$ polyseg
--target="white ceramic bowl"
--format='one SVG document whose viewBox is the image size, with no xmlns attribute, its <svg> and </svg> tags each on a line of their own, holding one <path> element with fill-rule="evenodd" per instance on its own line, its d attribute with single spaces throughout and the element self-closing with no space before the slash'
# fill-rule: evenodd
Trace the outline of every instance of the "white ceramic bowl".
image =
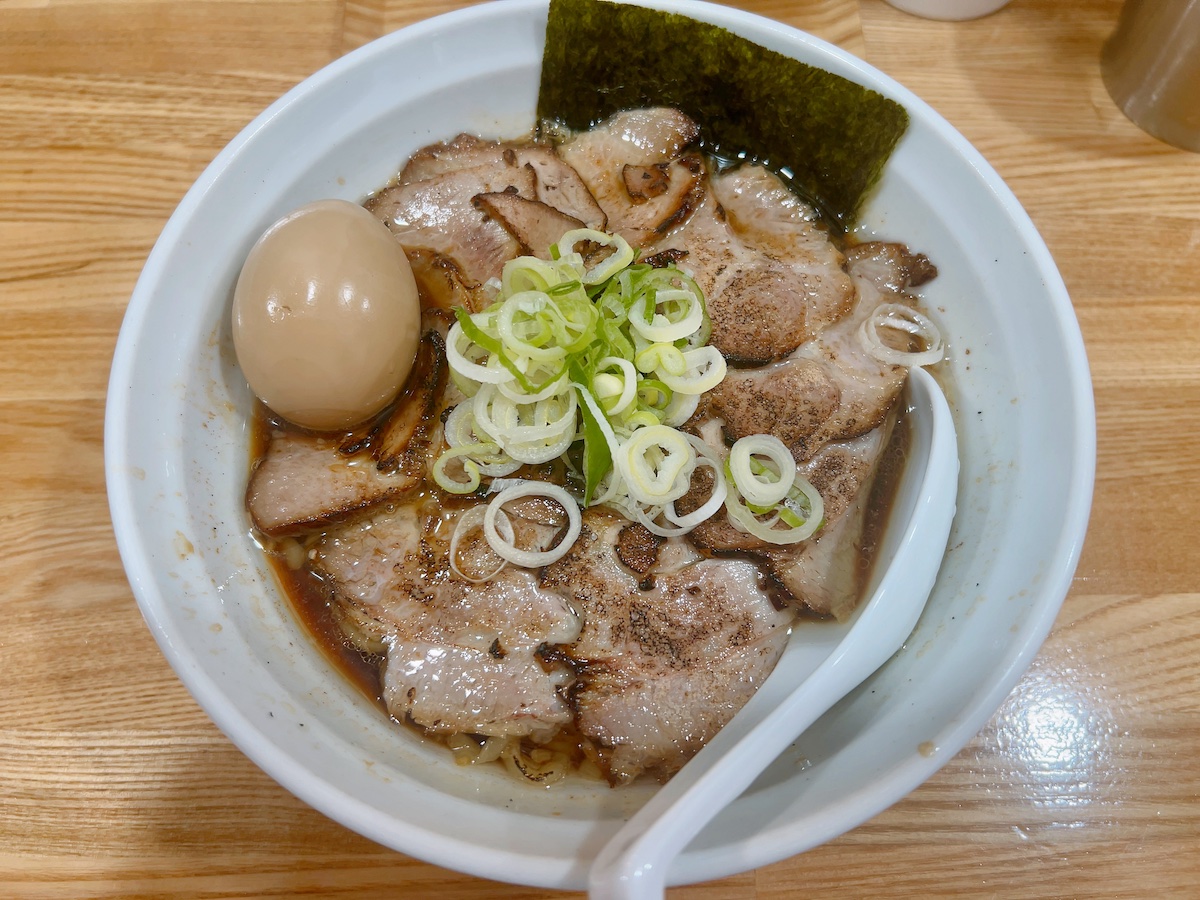
<svg viewBox="0 0 1200 900">
<path fill-rule="evenodd" d="M 444 750 L 390 723 L 330 666 L 302 632 L 250 538 L 243 504 L 251 398 L 234 362 L 228 318 L 232 291 L 243 257 L 262 230 L 285 211 L 323 196 L 357 199 L 386 182 L 413 149 L 464 130 L 497 137 L 521 135 L 532 126 L 546 13 L 545 0 L 511 0 L 464 10 L 394 33 L 331 64 L 272 105 L 220 154 L 184 198 L 147 261 L 128 309 L 113 362 L 106 425 L 106 468 L 113 520 L 123 560 L 140 606 L 165 655 L 202 707 L 244 752 L 290 791 L 344 825 L 407 854 L 483 877 L 542 886 L 581 888 L 590 858 L 653 786 L 618 790 L 576 783 L 549 790 L 519 784 L 499 770 L 458 768 Z M 722 877 L 798 853 L 857 825 L 911 791 L 960 749 L 994 712 L 1038 650 L 1069 586 L 1087 521 L 1094 467 L 1094 412 L 1085 354 L 1071 305 L 1051 257 L 1015 198 L 975 150 L 918 98 L 851 55 L 788 27 L 724 7 L 694 3 L 661 3 L 872 87 L 906 106 L 913 120 L 865 214 L 864 227 L 929 253 L 942 272 L 925 293 L 947 331 L 962 457 L 959 511 L 949 553 L 925 615 L 904 651 L 824 718 L 704 831 L 672 869 L 672 884 Z"/>
</svg>

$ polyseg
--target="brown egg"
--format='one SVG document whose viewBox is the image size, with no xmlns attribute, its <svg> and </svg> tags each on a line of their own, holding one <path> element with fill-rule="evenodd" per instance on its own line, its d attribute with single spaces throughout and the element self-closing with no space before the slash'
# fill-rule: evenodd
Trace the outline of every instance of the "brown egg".
<svg viewBox="0 0 1200 900">
<path fill-rule="evenodd" d="M 273 224 L 251 249 L 237 283 L 233 305 L 233 336 L 239 364 L 252 390 L 277 414 L 298 425 L 315 430 L 343 430 L 359 424 L 387 406 L 402 387 L 413 364 L 420 335 L 420 310 L 416 283 L 402 248 L 383 224 L 362 207 L 343 200 L 323 200 L 306 205 Z"/>
</svg>

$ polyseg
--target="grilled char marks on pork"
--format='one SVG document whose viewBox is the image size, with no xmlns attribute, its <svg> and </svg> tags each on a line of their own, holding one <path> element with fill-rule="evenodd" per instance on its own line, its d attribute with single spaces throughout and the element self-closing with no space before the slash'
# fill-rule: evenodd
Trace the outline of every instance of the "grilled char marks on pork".
<svg viewBox="0 0 1200 900">
<path fill-rule="evenodd" d="M 380 471 L 392 471 L 403 469 L 417 475 L 423 471 L 433 409 L 441 395 L 445 382 L 447 365 L 444 340 L 438 330 L 431 328 L 423 334 L 414 364 L 405 386 L 390 415 L 374 430 L 368 439 Z"/>
<path fill-rule="evenodd" d="M 853 439 L 881 425 L 899 397 L 907 377 L 907 368 L 880 362 L 867 351 L 858 334 L 861 325 L 884 302 L 912 303 L 912 298 L 901 291 L 892 290 L 889 286 L 909 277 L 899 271 L 900 260 L 916 258 L 902 248 L 896 252 L 853 257 L 848 265 L 857 291 L 857 300 L 850 314 L 796 351 L 791 361 L 797 364 L 817 363 L 823 367 L 840 394 L 838 406 L 819 428 L 790 446 L 798 462 L 811 458 L 828 442 Z"/>
<path fill-rule="evenodd" d="M 710 414 L 720 418 L 730 441 L 758 433 L 773 433 L 789 446 L 798 462 L 809 460 L 831 441 L 851 440 L 879 426 L 894 405 L 905 382 L 906 369 L 877 361 L 863 346 L 858 333 L 863 322 L 883 302 L 911 303 L 911 298 L 893 285 L 908 285 L 911 277 L 927 277 L 932 266 L 925 257 L 912 253 L 901 245 L 876 242 L 847 257 L 855 290 L 855 301 L 844 316 L 794 350 L 786 359 L 770 365 L 730 371 L 722 383 L 707 396 Z"/>
<path fill-rule="evenodd" d="M 503 226 L 518 241 L 522 255 L 531 255 L 546 259 L 550 257 L 549 249 L 568 231 L 584 227 L 584 223 L 576 218 L 561 212 L 539 200 L 529 200 L 514 192 L 478 194 L 472 201 L 476 208 L 485 212 Z"/>
<path fill-rule="evenodd" d="M 514 145 L 461 135 L 452 141 L 427 147 L 414 156 L 401 172 L 397 182 L 368 199 L 366 207 L 386 223 L 410 255 L 422 251 L 450 259 L 470 291 L 501 273 L 504 262 L 529 251 L 487 204 L 476 204 L 476 197 L 512 194 L 530 203 L 591 227 L 604 227 L 605 215 L 580 178 L 550 147 L 538 145 Z"/>
<path fill-rule="evenodd" d="M 621 563 L 637 574 L 644 575 L 658 562 L 659 551 L 665 539 L 652 533 L 643 525 L 636 523 L 629 523 L 620 529 L 617 536 L 616 549 L 617 556 Z"/>
<path fill-rule="evenodd" d="M 652 108 L 618 113 L 601 125 L 575 135 L 557 148 L 563 160 L 577 171 L 607 216 L 607 230 L 621 235 L 634 247 L 646 247 L 688 216 L 703 196 L 703 163 L 696 153 L 684 153 L 700 136 L 697 124 L 676 109 Z"/>
<path fill-rule="evenodd" d="M 543 570 L 542 587 L 572 598 L 585 623 L 578 639 L 563 649 L 578 662 L 578 679 L 572 691 L 579 731 L 608 751 L 609 776 L 613 783 L 627 782 L 646 770 L 665 777 L 677 770 L 743 706 L 773 667 L 784 645 L 792 616 L 775 608 L 762 585 L 762 573 L 752 562 L 699 559 L 664 546 L 659 560 L 641 574 L 622 564 L 618 550 L 627 519 L 595 508 L 585 511 L 583 531 L 567 556 Z"/>
<path fill-rule="evenodd" d="M 810 207 L 797 200 L 775 176 L 758 166 L 744 165 L 726 173 L 709 173 L 709 191 L 688 220 L 651 248 L 653 256 L 671 250 L 687 252 L 686 265 L 704 292 L 712 325 L 711 343 L 734 362 L 757 365 L 781 359 L 844 315 L 853 304 L 853 287 L 842 266 L 842 259 Z"/>
<path fill-rule="evenodd" d="M 273 433 L 265 456 L 252 473 L 247 490 L 247 506 L 255 527 L 265 534 L 275 536 L 294 534 L 345 518 L 357 511 L 374 506 L 408 492 L 418 485 L 420 478 L 407 472 L 381 472 L 369 450 L 347 455 L 339 451 L 339 438 L 282 431 Z"/>
<path fill-rule="evenodd" d="M 423 180 L 389 187 L 369 199 L 365 207 L 383 220 L 406 250 L 426 249 L 451 258 L 466 278 L 478 285 L 500 275 L 504 262 L 520 254 L 519 245 L 503 226 L 475 208 L 471 200 L 479 194 L 511 190 L 528 199 L 535 199 L 535 179 L 531 170 L 506 164 L 502 158 L 499 162 L 449 170 Z"/>
<path fill-rule="evenodd" d="M 924 254 L 911 252 L 905 245 L 892 242 L 872 241 L 857 245 L 847 252 L 847 266 L 856 276 L 867 279 L 881 292 L 900 293 L 927 283 L 937 276 L 937 268 Z"/>
<path fill-rule="evenodd" d="M 723 420 L 727 433 L 734 439 L 761 433 L 772 433 L 790 447 L 817 431 L 838 407 L 840 396 L 838 386 L 823 366 L 813 360 L 796 360 L 771 365 L 757 369 L 730 369 L 725 378 L 707 397 L 711 412 Z"/>
<path fill-rule="evenodd" d="M 581 621 L 567 598 L 538 586 L 536 573 L 509 566 L 486 582 L 472 583 L 451 572 L 444 541 L 457 515 L 409 503 L 387 513 L 351 523 L 329 532 L 315 548 L 314 568 L 331 586 L 343 617 L 385 650 L 383 697 L 390 713 L 436 733 L 469 733 L 493 736 L 547 736 L 572 720 L 563 691 L 573 677 L 567 667 L 548 664 L 537 654 L 542 645 L 568 643 L 578 635 Z M 519 502 L 505 507 L 526 546 L 552 545 L 561 526 L 534 501 L 526 518 Z M 477 529 L 465 554 L 464 568 L 486 569 L 494 559 Z"/>
<path fill-rule="evenodd" d="M 485 140 L 462 133 L 452 141 L 426 147 L 412 157 L 400 174 L 397 182 L 404 184 L 428 180 L 455 170 L 484 165 L 503 165 L 509 168 L 526 168 L 531 170 L 535 184 L 534 198 L 565 214 L 580 220 L 588 227 L 603 229 L 606 223 L 604 213 L 577 172 L 560 158 L 554 148 L 540 144 L 517 144 Z"/>
</svg>

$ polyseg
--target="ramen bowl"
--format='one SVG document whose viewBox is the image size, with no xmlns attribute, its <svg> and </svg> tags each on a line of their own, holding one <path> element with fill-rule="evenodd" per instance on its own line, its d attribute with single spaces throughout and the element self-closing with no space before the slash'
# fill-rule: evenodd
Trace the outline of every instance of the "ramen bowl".
<svg viewBox="0 0 1200 900">
<path fill-rule="evenodd" d="M 390 721 L 335 669 L 301 627 L 251 534 L 244 504 L 253 400 L 235 363 L 229 317 L 233 288 L 246 252 L 267 226 L 288 211 L 318 198 L 360 199 L 389 180 L 406 157 L 421 146 L 466 131 L 488 137 L 519 137 L 533 126 L 547 8 L 543 0 L 512 0 L 467 9 L 409 27 L 353 52 L 308 79 L 261 114 L 217 157 L 178 206 L 149 257 L 129 305 L 113 362 L 106 422 L 106 471 L 115 532 L 134 595 L 166 658 L 200 705 L 240 749 L 292 793 L 345 826 L 400 852 L 482 877 L 546 887 L 581 888 L 597 851 L 654 789 L 653 783 L 613 789 L 582 778 L 544 788 L 520 783 L 498 766 L 459 767 L 444 747 Z M 907 107 L 912 122 L 862 215 L 862 229 L 929 254 L 941 274 L 922 291 L 951 348 L 945 378 L 956 412 L 961 462 L 959 505 L 949 549 L 924 616 L 903 651 L 823 718 L 703 831 L 672 868 L 671 884 L 719 878 L 802 852 L 856 826 L 913 790 L 965 745 L 995 711 L 1037 652 L 1068 589 L 1085 530 L 1094 468 L 1094 414 L 1085 353 L 1068 296 L 1048 251 L 1016 199 L 979 154 L 921 100 L 865 63 L 795 29 L 728 8 L 690 2 L 653 4 L 724 27 L 762 45 L 871 87 Z"/>
</svg>

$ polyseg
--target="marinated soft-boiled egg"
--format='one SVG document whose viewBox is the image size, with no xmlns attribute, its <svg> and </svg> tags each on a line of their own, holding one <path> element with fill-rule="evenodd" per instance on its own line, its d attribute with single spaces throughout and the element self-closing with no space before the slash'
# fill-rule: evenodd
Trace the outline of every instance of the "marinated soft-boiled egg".
<svg viewBox="0 0 1200 900">
<path fill-rule="evenodd" d="M 403 249 L 383 224 L 359 205 L 343 200 L 321 200 L 299 208 L 269 227 L 250 251 L 237 282 L 233 305 L 233 337 L 239 364 L 252 390 L 278 415 L 298 425 L 315 430 L 342 430 L 358 425 L 386 407 L 401 389 L 413 365 L 420 335 L 420 310 L 416 283 Z"/>
</svg>

